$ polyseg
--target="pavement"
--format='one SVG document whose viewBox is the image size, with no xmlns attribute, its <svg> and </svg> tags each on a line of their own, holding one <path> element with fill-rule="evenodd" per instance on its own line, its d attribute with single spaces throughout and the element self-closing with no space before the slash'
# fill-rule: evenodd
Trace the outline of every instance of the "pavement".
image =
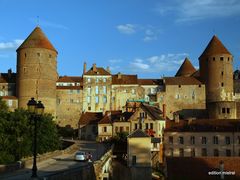
<svg viewBox="0 0 240 180">
<path fill-rule="evenodd" d="M 74 156 L 75 152 L 71 153 L 73 154 L 65 154 L 37 163 L 38 173 L 37 171 L 38 176 L 42 178 L 43 179 L 48 176 L 64 171 L 71 170 L 69 169 L 83 168 L 88 165 L 89 162 L 82 162 L 76 161 L 74 160 Z M 106 152 L 106 146 L 103 144 L 97 143 L 93 141 L 75 141 L 75 143 L 79 146 L 79 150 L 84 152 L 91 153 L 93 157 L 93 161 L 100 159 L 102 155 Z M 30 179 L 32 171 L 31 168 L 23 168 L 25 169 L 18 170 L 16 171 L 3 174 L 0 174 L 0 179 L 7 180 L 23 180 Z"/>
</svg>

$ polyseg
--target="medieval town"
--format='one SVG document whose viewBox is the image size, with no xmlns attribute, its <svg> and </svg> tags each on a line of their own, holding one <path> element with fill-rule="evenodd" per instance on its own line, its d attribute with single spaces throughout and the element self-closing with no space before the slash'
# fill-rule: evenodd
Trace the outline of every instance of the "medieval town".
<svg viewBox="0 0 240 180">
<path fill-rule="evenodd" d="M 140 79 L 137 74 L 111 73 L 110 67 L 102 67 L 97 64 L 90 64 L 83 62 L 83 72 L 77 76 L 59 76 L 57 68 L 57 60 L 58 52 L 40 27 L 38 25 L 17 49 L 16 73 L 10 69 L 6 72 L 0 72 L 0 94 L 1 98 L 12 112 L 18 109 L 27 109 L 31 98 L 41 101 L 44 105 L 44 112 L 52 114 L 54 123 L 59 127 L 72 129 L 76 132 L 74 139 L 79 142 L 97 142 L 96 151 L 104 144 L 107 153 L 95 159 L 99 163 L 97 169 L 94 165 L 96 176 L 100 179 L 177 179 L 181 177 L 185 179 L 209 179 L 211 172 L 227 172 L 219 175 L 219 178 L 227 177 L 228 173 L 233 173 L 229 177 L 240 178 L 240 84 L 240 71 L 233 68 L 234 57 L 215 34 L 199 55 L 199 70 L 193 66 L 190 58 L 186 57 L 173 77 L 164 77 L 157 79 Z M 111 144 L 112 140 L 120 135 L 126 135 L 126 143 Z M 82 180 L 91 178 L 81 171 Z M 158 171 L 160 175 L 153 174 Z"/>
</svg>

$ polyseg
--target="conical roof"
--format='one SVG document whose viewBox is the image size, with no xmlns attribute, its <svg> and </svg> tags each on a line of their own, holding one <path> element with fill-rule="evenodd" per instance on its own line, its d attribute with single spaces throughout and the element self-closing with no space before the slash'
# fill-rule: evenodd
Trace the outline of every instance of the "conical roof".
<svg viewBox="0 0 240 180">
<path fill-rule="evenodd" d="M 196 73 L 196 70 L 192 64 L 191 63 L 189 59 L 187 58 L 185 58 L 185 59 L 181 66 L 177 72 L 175 76 L 191 76 L 195 71 Z"/>
<path fill-rule="evenodd" d="M 19 47 L 17 50 L 18 52 L 20 49 L 29 48 L 43 48 L 55 51 L 56 52 L 58 51 L 56 50 L 48 39 L 43 32 L 40 27 L 36 27 L 26 39 Z"/>
<path fill-rule="evenodd" d="M 211 40 L 202 54 L 199 58 L 203 57 L 204 56 L 210 56 L 218 54 L 227 54 L 231 55 L 231 54 L 218 38 L 216 35 L 214 35 Z"/>
</svg>

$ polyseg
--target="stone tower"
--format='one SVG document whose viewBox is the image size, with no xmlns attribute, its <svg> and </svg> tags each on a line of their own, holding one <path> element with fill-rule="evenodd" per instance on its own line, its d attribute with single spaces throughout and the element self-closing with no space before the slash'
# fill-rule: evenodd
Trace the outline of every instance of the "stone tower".
<svg viewBox="0 0 240 180">
<path fill-rule="evenodd" d="M 200 76 L 202 80 L 206 86 L 206 100 L 209 118 L 220 119 L 236 119 L 236 105 L 233 99 L 233 57 L 231 54 L 216 36 L 213 37 L 202 54 L 199 58 L 200 68 Z"/>
<path fill-rule="evenodd" d="M 45 113 L 51 113 L 54 117 L 56 114 L 56 83 L 58 75 L 57 72 L 57 51 L 50 42 L 43 32 L 40 27 L 36 27 L 23 43 L 20 46 L 17 50 L 17 86 L 18 108 L 27 108 L 27 103 L 31 97 L 42 101 L 45 107 Z"/>
</svg>

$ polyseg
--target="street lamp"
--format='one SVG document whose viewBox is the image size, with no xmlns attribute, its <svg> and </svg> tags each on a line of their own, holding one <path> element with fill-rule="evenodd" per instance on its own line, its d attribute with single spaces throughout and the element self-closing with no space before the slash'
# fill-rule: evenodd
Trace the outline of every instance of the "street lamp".
<svg viewBox="0 0 240 180">
<path fill-rule="evenodd" d="M 36 102 L 32 96 L 31 100 L 29 100 L 27 104 L 29 112 L 31 113 L 31 120 L 35 121 L 34 122 L 34 131 L 33 148 L 33 159 L 32 176 L 30 177 L 34 178 L 37 178 L 37 166 L 36 162 L 37 152 L 37 122 L 39 118 L 44 112 L 44 106 L 41 102 L 41 101 Z"/>
</svg>

